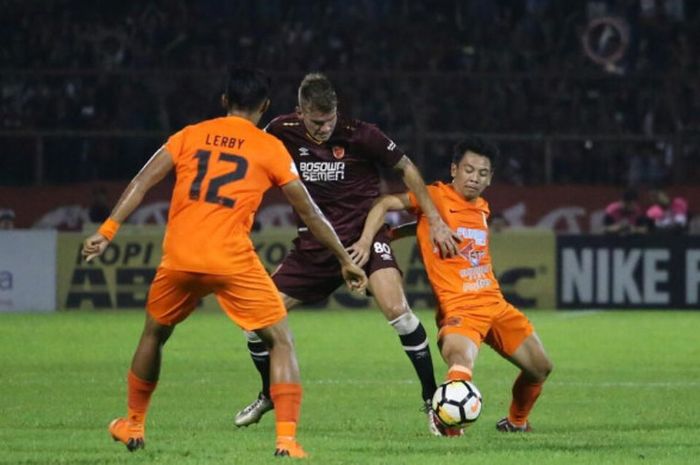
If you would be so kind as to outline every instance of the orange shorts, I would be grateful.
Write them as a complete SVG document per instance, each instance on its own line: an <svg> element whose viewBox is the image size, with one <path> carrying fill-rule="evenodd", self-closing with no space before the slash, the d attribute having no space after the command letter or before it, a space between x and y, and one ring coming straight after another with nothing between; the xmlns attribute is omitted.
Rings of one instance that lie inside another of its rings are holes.
<svg viewBox="0 0 700 465"><path fill-rule="evenodd" d="M171 270L159 267L148 294L147 309L150 315L158 322L164 325L174 325L186 319L199 303L202 298L211 293L215 294L220 305L227 315L244 330L251 331L263 328L281 321L287 313L277 290L267 273L256 257L248 269L234 275L218 275Z"/></svg>
<svg viewBox="0 0 700 465"><path fill-rule="evenodd" d="M469 338L479 347L483 341L493 348L502 355L508 356L512 355L527 337L534 332L534 327L524 314L504 300L500 300L491 305L474 307L462 307L443 311L438 322L439 331L438 336L439 342L446 334L459 334Z"/></svg>

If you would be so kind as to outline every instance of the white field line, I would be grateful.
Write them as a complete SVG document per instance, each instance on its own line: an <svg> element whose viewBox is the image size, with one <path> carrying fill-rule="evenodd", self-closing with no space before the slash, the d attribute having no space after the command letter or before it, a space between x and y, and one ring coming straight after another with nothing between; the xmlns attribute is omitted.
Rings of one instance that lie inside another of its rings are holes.
<svg viewBox="0 0 700 465"><path fill-rule="evenodd" d="M324 379L308 380L302 380L302 384L317 384L338 385L342 384L355 385L368 385L391 384L417 384L417 381L413 380L393 380L381 379L371 380L349 379Z"/></svg>
<svg viewBox="0 0 700 465"><path fill-rule="evenodd" d="M670 389L677 388L700 387L700 381L696 380L689 380L685 381L681 381L665 382L661 381L651 382L617 381L601 382L597 383L593 382L556 382L548 383L546 384L565 386L588 387L604 388L608 387L612 388L616 388L620 387L625 388L668 388Z"/></svg>
<svg viewBox="0 0 700 465"><path fill-rule="evenodd" d="M601 310L596 310L590 309L592 310L563 310L557 311L557 314L560 319L572 319L586 317L593 315L604 312Z"/></svg>
<svg viewBox="0 0 700 465"><path fill-rule="evenodd" d="M700 380L689 380L687 381L663 382L636 382L614 381L592 382L568 382L552 381L545 383L550 386L568 386L579 387L602 388L654 388L652 389L665 388L670 389L679 388L700 387ZM304 384L333 385L377 385L381 384L398 385L404 385L417 384L416 380L409 379L401 380L379 379L375 380L365 379L308 379L303 381ZM510 380L509 382L503 384L510 384Z"/></svg>

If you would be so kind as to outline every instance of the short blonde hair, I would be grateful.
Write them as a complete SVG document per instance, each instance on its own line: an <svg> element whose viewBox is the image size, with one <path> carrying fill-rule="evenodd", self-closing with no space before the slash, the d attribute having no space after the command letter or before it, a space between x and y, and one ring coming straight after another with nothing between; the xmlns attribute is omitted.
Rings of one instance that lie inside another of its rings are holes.
<svg viewBox="0 0 700 465"><path fill-rule="evenodd" d="M303 79L298 90L298 99L300 107L306 109L310 108L325 113L333 111L337 108L337 97L333 86L329 79L322 73L309 73Z"/></svg>

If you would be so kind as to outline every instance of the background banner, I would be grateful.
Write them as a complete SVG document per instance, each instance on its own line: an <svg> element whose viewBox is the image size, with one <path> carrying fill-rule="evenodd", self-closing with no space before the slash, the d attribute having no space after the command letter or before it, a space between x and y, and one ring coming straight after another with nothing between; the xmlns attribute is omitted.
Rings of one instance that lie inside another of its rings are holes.
<svg viewBox="0 0 700 465"><path fill-rule="evenodd" d="M700 236L634 236L624 237L571 235L557 237L557 302L559 308L647 308L700 309L700 303L698 297L700 285Z"/></svg>
<svg viewBox="0 0 700 465"><path fill-rule="evenodd" d="M65 310L86 309L104 310L111 309L145 308L147 292L161 258L162 228L155 228L157 231L131 232L127 228L118 234L102 255L89 263L84 262L80 253L83 241L89 233L61 233L58 238L57 273L58 307Z"/></svg>
<svg viewBox="0 0 700 465"><path fill-rule="evenodd" d="M0 312L11 311L52 311L56 309L56 230L33 231L7 230L0 232Z"/></svg>
<svg viewBox="0 0 700 465"><path fill-rule="evenodd" d="M144 307L148 288L161 258L162 228L136 228L132 231L125 227L101 257L90 264L83 262L80 256L81 244L86 235L75 233L61 233L58 240L58 306L62 309L124 309ZM518 230L491 234L491 245L495 268L507 300L521 308L553 308L555 299L554 280L554 255L555 241L553 232L544 230ZM393 243L395 254L404 274L404 284L410 306L432 308L435 303L414 238L407 238ZM295 233L294 228L270 228L264 232L253 234L253 241L259 256L269 273L275 270L290 249ZM335 294L325 301L312 306L312 308L367 308L374 305L370 299L353 295L341 287ZM218 308L214 299L208 297L202 305L206 308Z"/></svg>

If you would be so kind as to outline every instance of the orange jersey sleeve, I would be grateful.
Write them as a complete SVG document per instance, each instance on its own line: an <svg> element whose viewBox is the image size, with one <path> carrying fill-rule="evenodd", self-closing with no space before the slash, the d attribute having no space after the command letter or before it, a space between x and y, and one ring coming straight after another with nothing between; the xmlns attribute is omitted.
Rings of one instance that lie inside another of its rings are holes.
<svg viewBox="0 0 700 465"><path fill-rule="evenodd" d="M164 240L162 266L168 269L216 274L235 273L240 267L235 263L244 256L243 252L254 250L249 236L255 213L265 192L272 186L281 186L298 178L292 159L280 141L259 129L249 121L239 117L224 117L205 121L185 128L169 138L164 146L174 160L176 180L172 195L166 232Z"/></svg>
<svg viewBox="0 0 700 465"><path fill-rule="evenodd" d="M440 214L446 222L462 239L459 246L459 255L446 259L441 258L438 251L431 242L428 222L420 209L415 195L409 192L410 202L417 211L418 221L417 238L428 277L443 312L465 305L487 305L495 299L503 298L493 270L488 245L488 231L487 220L489 213L488 203L481 197L472 203L466 200L449 185L442 183L438 183L428 186L429 194Z"/></svg>

